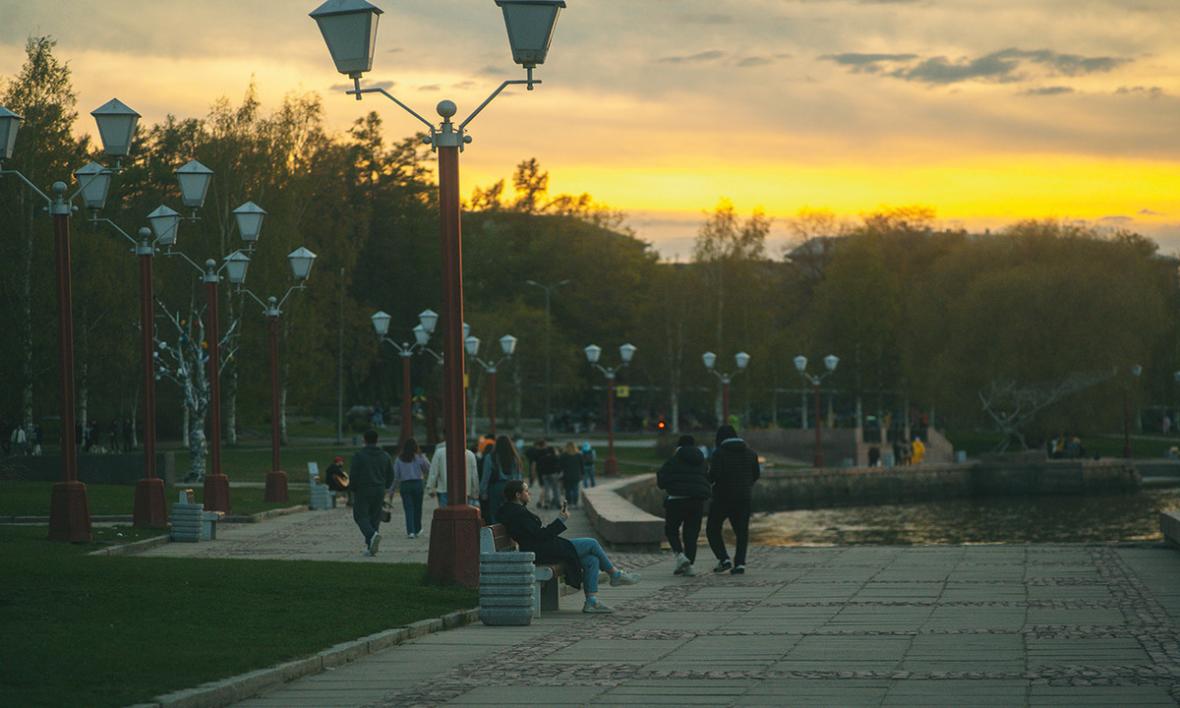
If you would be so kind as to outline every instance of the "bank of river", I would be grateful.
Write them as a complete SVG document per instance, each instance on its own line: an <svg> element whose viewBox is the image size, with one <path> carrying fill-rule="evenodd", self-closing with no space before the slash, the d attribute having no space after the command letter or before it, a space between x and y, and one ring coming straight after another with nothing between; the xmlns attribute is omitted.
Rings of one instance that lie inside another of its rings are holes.
<svg viewBox="0 0 1180 708"><path fill-rule="evenodd" d="M1180 509L1180 489L1153 489L1127 494L1078 496L996 496L952 499L928 502L819 509L756 514L751 522L751 542L771 546L866 544L1011 543L1109 542L1161 540L1157 513Z"/></svg>

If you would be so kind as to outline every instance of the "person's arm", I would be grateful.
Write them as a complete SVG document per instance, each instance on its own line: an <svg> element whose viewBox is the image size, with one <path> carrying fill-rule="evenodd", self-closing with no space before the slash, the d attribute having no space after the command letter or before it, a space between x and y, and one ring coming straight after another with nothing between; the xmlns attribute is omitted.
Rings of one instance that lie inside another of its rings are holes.
<svg viewBox="0 0 1180 708"><path fill-rule="evenodd" d="M436 493L435 489L445 456L442 450L436 448L431 460L429 467L429 473L426 482L426 487L431 497Z"/></svg>

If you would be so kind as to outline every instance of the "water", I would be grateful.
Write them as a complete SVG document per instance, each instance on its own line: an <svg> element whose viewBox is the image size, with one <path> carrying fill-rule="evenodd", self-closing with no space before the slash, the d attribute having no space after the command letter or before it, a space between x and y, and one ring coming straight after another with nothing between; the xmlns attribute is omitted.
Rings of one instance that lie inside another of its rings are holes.
<svg viewBox="0 0 1180 708"><path fill-rule="evenodd" d="M1101 542L1161 540L1157 513L1180 509L1180 489L1151 489L1131 494L1088 496L991 497L876 506L849 507L756 514L751 521L751 542L771 546L845 545L852 544L911 544Z"/></svg>

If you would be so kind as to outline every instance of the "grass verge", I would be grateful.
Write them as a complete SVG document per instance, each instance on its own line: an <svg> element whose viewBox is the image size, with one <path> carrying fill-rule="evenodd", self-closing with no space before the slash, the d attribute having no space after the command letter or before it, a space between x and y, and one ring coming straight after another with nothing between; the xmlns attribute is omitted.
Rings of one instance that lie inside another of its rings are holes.
<svg viewBox="0 0 1180 708"><path fill-rule="evenodd" d="M120 706L145 701L154 696L301 657L343 641L476 605L475 591L427 584L423 565L250 560L221 560L85 556L98 545L49 543L46 527L0 527L0 558L4 558L4 582L0 584L0 622L6 638L0 644L0 692L8 706L53 705Z"/></svg>
<svg viewBox="0 0 1180 708"><path fill-rule="evenodd" d="M0 481L0 516L49 516L53 482ZM131 515L133 511L135 487L128 485L87 484L87 498L91 515ZM308 490L290 490L288 502L272 503L263 501L264 488L230 488L231 514L240 515L252 514L272 509L308 504ZM165 489L165 502L170 508L177 498L177 490ZM195 483L192 488L198 501L202 500L202 486Z"/></svg>

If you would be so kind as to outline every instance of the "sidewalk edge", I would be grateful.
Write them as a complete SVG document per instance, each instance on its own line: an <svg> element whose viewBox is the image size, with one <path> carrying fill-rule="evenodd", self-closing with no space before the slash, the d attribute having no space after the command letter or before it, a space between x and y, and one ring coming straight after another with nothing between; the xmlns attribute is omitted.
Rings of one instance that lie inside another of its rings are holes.
<svg viewBox="0 0 1180 708"><path fill-rule="evenodd" d="M169 543L171 540L168 532L161 535L125 544L121 544L105 548L99 549L86 554L92 556L101 556L128 555L137 553L151 549Z"/></svg>

